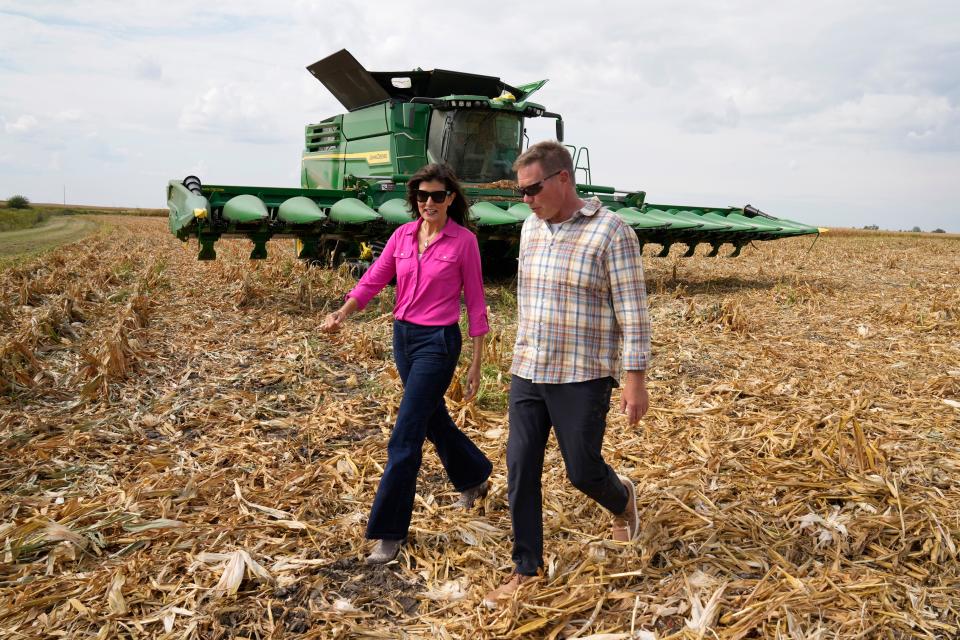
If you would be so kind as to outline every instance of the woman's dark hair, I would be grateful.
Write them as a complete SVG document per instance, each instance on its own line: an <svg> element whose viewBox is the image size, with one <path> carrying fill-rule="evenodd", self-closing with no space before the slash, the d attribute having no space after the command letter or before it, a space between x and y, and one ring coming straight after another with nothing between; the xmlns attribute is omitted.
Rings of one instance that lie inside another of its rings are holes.
<svg viewBox="0 0 960 640"><path fill-rule="evenodd" d="M469 207L457 177L451 168L446 165L438 163L432 163L421 168L408 180L406 188L406 198L414 220L420 216L416 194L421 182L434 180L443 182L446 188L455 196L447 211L447 215L460 225L473 231L473 225L469 218Z"/></svg>

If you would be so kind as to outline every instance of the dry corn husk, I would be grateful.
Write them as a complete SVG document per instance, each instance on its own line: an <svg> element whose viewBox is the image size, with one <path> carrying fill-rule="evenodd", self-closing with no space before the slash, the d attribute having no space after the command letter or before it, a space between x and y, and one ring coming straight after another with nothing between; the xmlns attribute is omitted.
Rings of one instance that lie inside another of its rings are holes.
<svg viewBox="0 0 960 640"><path fill-rule="evenodd" d="M386 460L386 444L403 390L390 357L390 295L386 291L337 336L320 335L317 326L355 281L349 270L305 268L280 239L265 262L250 262L248 242L222 241L216 262L204 263L167 233L163 219L105 218L110 231L0 271L0 554L0 637L195 638L230 637L399 638L788 638L955 637L960 634L957 506L960 502L960 240L952 237L833 233L814 244L803 238L748 246L739 259L646 259L655 355L648 377L652 408L638 427L625 424L615 391L604 448L606 462L635 481L642 523L640 539L631 546L608 541L609 514L571 487L552 437L544 465L545 576L529 599L492 613L478 606L484 593L508 577L511 548L505 455L508 427L504 405L515 326L511 283L493 283L487 290L492 325L480 398L466 403L457 384L447 397L451 416L494 462L491 493L470 512L461 511L431 444L426 445L409 539L394 565L364 566L366 517Z"/></svg>

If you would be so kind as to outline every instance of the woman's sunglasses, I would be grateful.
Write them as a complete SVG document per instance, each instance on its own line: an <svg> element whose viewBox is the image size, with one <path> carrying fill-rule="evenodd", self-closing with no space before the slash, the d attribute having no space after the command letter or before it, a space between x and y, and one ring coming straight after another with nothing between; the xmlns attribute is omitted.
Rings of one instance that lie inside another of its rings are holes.
<svg viewBox="0 0 960 640"><path fill-rule="evenodd" d="M417 190L415 193L417 201L421 203L427 202L428 198L432 198L434 203L442 203L451 192L448 190L428 191L422 190Z"/></svg>
<svg viewBox="0 0 960 640"><path fill-rule="evenodd" d="M533 197L539 194L544 187L543 183L547 180L559 174L563 170L559 170L542 179L539 181L525 187L520 187L517 189L522 198L527 196Z"/></svg>

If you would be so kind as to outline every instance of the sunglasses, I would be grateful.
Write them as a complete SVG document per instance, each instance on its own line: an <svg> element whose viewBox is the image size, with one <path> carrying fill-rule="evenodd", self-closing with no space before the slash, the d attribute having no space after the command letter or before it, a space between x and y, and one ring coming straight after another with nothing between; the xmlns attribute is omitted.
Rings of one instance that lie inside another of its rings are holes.
<svg viewBox="0 0 960 640"><path fill-rule="evenodd" d="M421 203L427 202L428 198L432 198L434 203L442 203L451 192L448 190L428 191L422 190L417 190L415 193L417 201Z"/></svg>
<svg viewBox="0 0 960 640"><path fill-rule="evenodd" d="M559 174L563 170L559 170L555 172L537 182L536 182L525 187L520 187L517 189L521 197L530 196L528 197L533 197L539 194L544 187L543 183L547 180Z"/></svg>

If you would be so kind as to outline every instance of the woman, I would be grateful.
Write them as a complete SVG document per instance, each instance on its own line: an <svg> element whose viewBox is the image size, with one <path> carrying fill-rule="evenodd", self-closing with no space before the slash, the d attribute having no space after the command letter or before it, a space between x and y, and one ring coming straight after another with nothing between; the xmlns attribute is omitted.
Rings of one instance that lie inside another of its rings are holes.
<svg viewBox="0 0 960 640"><path fill-rule="evenodd" d="M461 290L464 294L473 346L472 362L467 377L467 399L477 392L480 382L484 335L489 332L477 239L467 227L468 205L454 173L445 165L427 164L407 182L407 198L411 211L419 212L415 220L399 227L391 236L382 253L349 294L341 308L326 317L320 329L327 332L337 331L349 315L362 308L396 276L393 343L395 363L404 385L404 392L388 447L387 463L372 506L365 537L377 541L366 561L370 564L389 562L395 558L407 535L412 513L424 439L432 441L451 482L461 494L459 504L469 508L477 498L486 495L492 464L473 442L457 428L449 415L443 398L458 363L461 346L459 325Z"/></svg>

